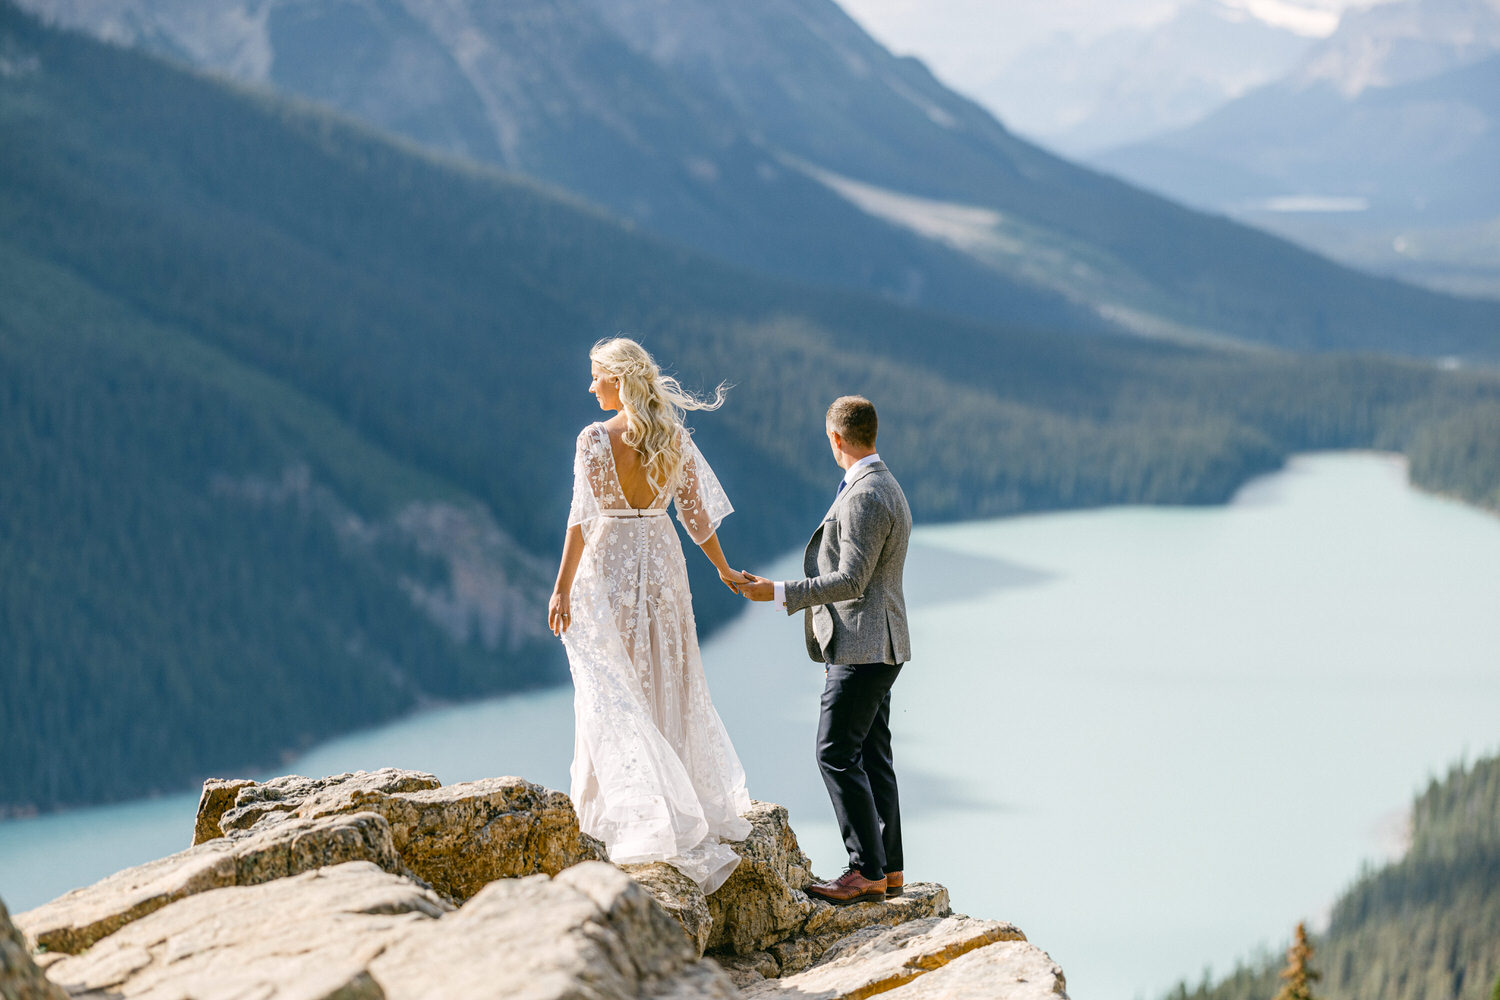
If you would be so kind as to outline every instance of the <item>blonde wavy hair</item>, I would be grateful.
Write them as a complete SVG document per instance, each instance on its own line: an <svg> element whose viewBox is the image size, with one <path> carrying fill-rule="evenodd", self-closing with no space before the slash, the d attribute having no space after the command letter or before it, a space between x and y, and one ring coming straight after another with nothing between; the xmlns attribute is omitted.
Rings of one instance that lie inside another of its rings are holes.
<svg viewBox="0 0 1500 1000"><path fill-rule="evenodd" d="M726 382L717 386L713 400L699 399L684 389L674 377L663 374L651 355L636 341L623 337L601 339L591 350L589 357L605 375L618 379L620 396L627 423L624 441L640 455L647 475L659 492L675 481L683 462L681 431L685 410L714 410L721 406L729 386Z"/></svg>

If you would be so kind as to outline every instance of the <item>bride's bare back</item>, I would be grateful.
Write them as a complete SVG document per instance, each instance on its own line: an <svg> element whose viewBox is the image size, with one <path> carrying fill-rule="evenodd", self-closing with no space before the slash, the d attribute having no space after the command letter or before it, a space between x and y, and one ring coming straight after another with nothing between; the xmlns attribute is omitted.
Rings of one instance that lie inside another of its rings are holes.
<svg viewBox="0 0 1500 1000"><path fill-rule="evenodd" d="M625 418L622 414L603 422L608 435L616 476L622 495L631 508L642 509L658 505L657 500L665 498L665 494L658 491L651 482L640 454L623 439L628 426Z"/></svg>

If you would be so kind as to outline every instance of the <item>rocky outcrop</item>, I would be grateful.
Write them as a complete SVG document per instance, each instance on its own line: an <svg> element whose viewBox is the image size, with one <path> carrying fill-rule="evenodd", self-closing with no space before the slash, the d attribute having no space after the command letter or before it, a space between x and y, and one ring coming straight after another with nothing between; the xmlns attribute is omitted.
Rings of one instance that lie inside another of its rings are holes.
<svg viewBox="0 0 1500 1000"><path fill-rule="evenodd" d="M978 920L963 916L921 918L892 926L870 927L854 933L828 949L819 962L801 973L755 983L742 981L745 996L757 1000L776 1000L784 997L799 1000L853 1000L891 991L965 954L999 942L1025 941L1023 934L1009 923Z"/></svg>
<svg viewBox="0 0 1500 1000"><path fill-rule="evenodd" d="M886 994L889 1000L953 1000L971 997L1003 997L1008 1000L1066 1000L1066 984L1062 969L1043 951L1026 941L1008 941L973 950Z"/></svg>
<svg viewBox="0 0 1500 1000"><path fill-rule="evenodd" d="M257 782L247 779L211 779L204 782L197 813L192 844L197 845L223 836L225 832L220 825L223 814L234 807L239 791L244 788L255 786Z"/></svg>
<svg viewBox="0 0 1500 1000"><path fill-rule="evenodd" d="M743 860L726 882L707 899L713 925L708 948L720 952L743 955L766 948L792 934L805 923L815 906L802 889L814 881L806 855L800 849L783 806L755 801L746 816L753 828L744 841L732 845Z"/></svg>
<svg viewBox="0 0 1500 1000"><path fill-rule="evenodd" d="M588 862L553 878L543 875L497 881L456 909L431 890L358 861L259 886L215 890L181 902L134 923L82 955L59 961L48 973L76 999L163 993L204 998L248 996L305 1000L425 1000L506 997L587 997L593 1000L623 1000L640 996L730 998L738 994L719 968L700 961L675 924L640 886L614 866Z"/></svg>
<svg viewBox="0 0 1500 1000"><path fill-rule="evenodd" d="M309 778L297 775L285 776L263 783L242 779L211 779L205 783L195 827L195 841L269 826L322 805L321 813L353 810L337 806L365 800L376 801L392 795L438 788L442 784L433 774L395 768L383 768L372 772L360 771L319 778Z"/></svg>
<svg viewBox="0 0 1500 1000"><path fill-rule="evenodd" d="M37 966L22 936L12 924L4 903L0 900L0 998L7 1000L66 1000L64 992L47 979Z"/></svg>
<svg viewBox="0 0 1500 1000"><path fill-rule="evenodd" d="M216 827L222 835L270 830L286 822L365 812L379 814L390 827L393 845L406 869L452 901L460 903L494 880L540 873L554 874L585 859L606 860L601 844L581 834L569 797L516 777L502 777L444 786L431 774L388 768L373 772L357 772L326 778L282 777L266 783L217 781L206 783L196 826L197 837Z"/></svg>
<svg viewBox="0 0 1500 1000"><path fill-rule="evenodd" d="M705 952L714 922L707 899L694 881L676 868L663 862L648 864L624 865L623 869L656 899L661 908L680 925L699 956Z"/></svg>
<svg viewBox="0 0 1500 1000"><path fill-rule="evenodd" d="M17 923L40 947L75 954L124 926L179 899L227 886L249 886L348 861L367 860L392 873L413 875L453 903L469 898L494 879L558 872L582 860L604 858L598 843L582 836L567 796L511 776L442 787L432 774L391 769L312 779L292 775L264 783L214 780L205 784L195 825L195 845L186 851L124 871L17 917Z"/></svg>
<svg viewBox="0 0 1500 1000"><path fill-rule="evenodd" d="M706 898L712 924L707 950L735 973L753 973L753 978L788 976L815 964L834 943L866 927L894 925L921 918L946 916L951 912L947 890L933 883L911 883L903 895L884 902L837 907L809 896L803 889L814 880L808 859L801 850L784 806L756 801L747 815L753 829L746 839L733 845L743 860L721 889Z"/></svg>
<svg viewBox="0 0 1500 1000"><path fill-rule="evenodd" d="M1065 997L1063 973L1013 925L952 915L945 887L910 882L903 897L838 908L806 895L810 867L780 805L754 803L747 840L734 845L743 862L723 887L707 898L683 873L665 863L618 867L598 862L601 846L580 834L568 797L512 777L445 786L422 772L387 769L321 778L284 777L271 782L211 781L204 786L191 849L118 874L16 918L16 923L44 953L34 965L14 932L4 968L9 976L14 951L43 989L38 966L74 998L145 996L286 1000L463 999L502 996L604 1000L627 997L858 1000L879 993L912 1000L969 996L1018 1000ZM23 1000L59 1000L61 994L31 993Z"/></svg>
<svg viewBox="0 0 1500 1000"><path fill-rule="evenodd" d="M223 887L254 885L353 860L366 860L395 873L402 869L385 819L368 812L314 819L293 820L266 831L210 841L162 859L122 871L90 886L75 890L43 906L16 916L16 923L32 942L50 951L77 954L121 928L179 900Z"/></svg>

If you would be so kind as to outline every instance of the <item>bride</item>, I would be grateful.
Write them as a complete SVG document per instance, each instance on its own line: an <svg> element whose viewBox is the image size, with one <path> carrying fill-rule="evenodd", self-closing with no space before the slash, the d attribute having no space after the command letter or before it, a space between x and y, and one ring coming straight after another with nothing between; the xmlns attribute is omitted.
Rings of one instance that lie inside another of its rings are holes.
<svg viewBox="0 0 1500 1000"><path fill-rule="evenodd" d="M575 689L575 745L570 792L583 831L602 840L615 863L668 861L711 893L732 873L740 858L720 841L745 839L750 830L745 774L709 694L700 656L683 551L665 510L671 500L688 534L718 569L721 580L735 592L747 579L728 566L715 532L732 507L681 419L685 409L716 409L723 401L724 385L709 403L687 394L633 339L619 338L599 342L590 353L593 392L601 408L617 415L588 426L578 435L568 532L549 610L549 627L564 640Z"/></svg>

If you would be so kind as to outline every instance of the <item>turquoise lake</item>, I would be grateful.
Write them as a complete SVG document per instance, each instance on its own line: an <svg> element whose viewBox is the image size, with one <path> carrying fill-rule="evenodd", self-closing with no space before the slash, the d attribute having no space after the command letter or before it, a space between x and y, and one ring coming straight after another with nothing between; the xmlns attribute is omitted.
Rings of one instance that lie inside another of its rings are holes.
<svg viewBox="0 0 1500 1000"><path fill-rule="evenodd" d="M1299 918L1318 924L1361 866L1399 855L1411 795L1453 764L1500 748L1500 518L1408 488L1401 460L1377 453L1301 455L1282 472L1253 481L1221 508L1117 508L918 528L907 569L915 654L894 690L893 729L903 800L908 879L945 882L958 912L1013 921L1065 968L1071 995L1092 1000L1155 1000L1182 977L1197 982L1206 966L1222 973L1259 948L1281 950ZM803 653L800 623L756 605L704 646L716 702L745 762L752 796L787 804L801 841L822 874L842 868L841 846L811 752L822 673ZM440 709L329 743L273 772L319 774L390 765L431 771L447 783L510 773L565 790L572 737L571 692L561 690ZM187 846L198 796L192 793L0 824L0 894L14 913L116 870ZM761 572L785 576L798 561L791 555Z"/></svg>

